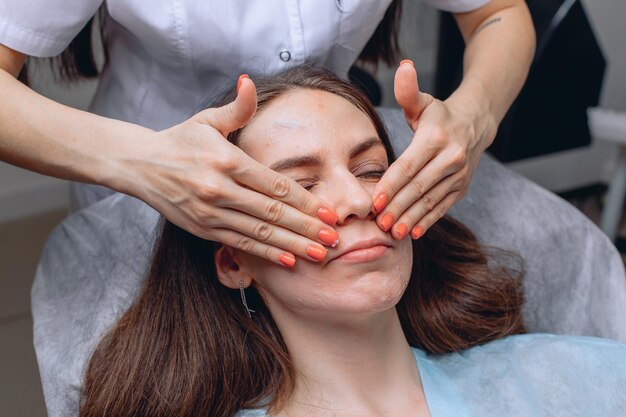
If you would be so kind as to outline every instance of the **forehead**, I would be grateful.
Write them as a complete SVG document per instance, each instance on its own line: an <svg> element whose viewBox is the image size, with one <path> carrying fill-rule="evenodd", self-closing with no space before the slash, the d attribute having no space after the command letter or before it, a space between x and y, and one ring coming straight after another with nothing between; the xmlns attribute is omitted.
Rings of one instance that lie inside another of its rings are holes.
<svg viewBox="0 0 626 417"><path fill-rule="evenodd" d="M323 91L306 89L295 89L272 101L258 114L253 119L243 132L239 146L253 158L268 166L278 159L311 153L333 153L337 155L347 154L354 145L366 139L378 136L375 128L368 116L347 100L337 95Z"/></svg>

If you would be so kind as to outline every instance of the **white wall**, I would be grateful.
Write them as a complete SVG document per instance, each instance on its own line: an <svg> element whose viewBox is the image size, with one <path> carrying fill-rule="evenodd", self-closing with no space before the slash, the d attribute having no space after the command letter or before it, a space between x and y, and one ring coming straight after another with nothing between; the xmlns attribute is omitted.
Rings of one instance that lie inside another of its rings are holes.
<svg viewBox="0 0 626 417"><path fill-rule="evenodd" d="M432 92L436 62L437 35L438 25L438 15L436 10L419 1L404 1L403 8L403 13L401 21L401 31L399 40L403 59L410 59L414 62L418 76L421 91ZM380 83L383 90L383 107L397 107L393 92L393 83L396 67L389 68L381 64L376 72L376 76Z"/></svg>
<svg viewBox="0 0 626 417"><path fill-rule="evenodd" d="M0 162L0 223L13 220L67 207L68 199L67 184L63 181L46 177Z"/></svg>
<svg viewBox="0 0 626 417"><path fill-rule="evenodd" d="M595 32L598 37L608 62L607 69L601 101L602 105L615 110L626 111L626 25L624 20L626 16L626 2L622 0L584 0L583 4L590 19Z"/></svg>

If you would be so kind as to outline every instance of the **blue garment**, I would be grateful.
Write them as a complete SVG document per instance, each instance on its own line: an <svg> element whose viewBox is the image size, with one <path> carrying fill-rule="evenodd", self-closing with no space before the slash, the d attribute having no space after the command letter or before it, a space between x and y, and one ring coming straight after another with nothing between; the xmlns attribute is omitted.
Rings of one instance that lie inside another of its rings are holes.
<svg viewBox="0 0 626 417"><path fill-rule="evenodd" d="M545 333L512 336L458 352L441 355L430 355L421 350L413 348L431 417L626 417L626 345L615 341L591 337L550 335ZM235 417L267 417L265 410L243 410Z"/></svg>

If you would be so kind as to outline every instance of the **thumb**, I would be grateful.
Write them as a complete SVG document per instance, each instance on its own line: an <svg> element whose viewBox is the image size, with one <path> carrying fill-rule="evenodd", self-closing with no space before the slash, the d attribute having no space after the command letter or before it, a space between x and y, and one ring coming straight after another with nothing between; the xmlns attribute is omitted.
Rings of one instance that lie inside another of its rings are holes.
<svg viewBox="0 0 626 417"><path fill-rule="evenodd" d="M252 80L246 74L242 74L239 78L238 83L238 92L235 100L221 107L207 109L195 115L194 119L199 122L207 124L219 131L225 137L231 132L244 126L255 114L257 106L257 97L256 88Z"/></svg>
<svg viewBox="0 0 626 417"><path fill-rule="evenodd" d="M417 123L423 111L433 100L432 96L419 91L419 87L417 78L417 74L412 61L408 60L403 60L395 73L394 86L394 93L398 103L403 110L409 126L415 131L417 127Z"/></svg>

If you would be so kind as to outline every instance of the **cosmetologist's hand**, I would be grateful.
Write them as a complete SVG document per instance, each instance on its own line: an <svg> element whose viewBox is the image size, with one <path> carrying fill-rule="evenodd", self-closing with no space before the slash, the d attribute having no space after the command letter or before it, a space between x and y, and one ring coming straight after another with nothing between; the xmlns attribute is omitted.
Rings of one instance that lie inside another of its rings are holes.
<svg viewBox="0 0 626 417"><path fill-rule="evenodd" d="M338 240L337 234L331 226L335 224L337 216L325 203L291 179L273 171L249 157L240 149L226 140L227 134L248 123L256 111L257 101L254 83L243 75L238 84L238 94L236 100L222 107L206 109L184 122L169 129L154 133L145 144L148 148L142 161L132 161L133 172L139 173L140 183L134 185L132 194L145 201L175 224L199 237L223 243L288 267L294 267L295 255L315 261L323 260L327 250L318 241L330 246Z"/></svg>
<svg viewBox="0 0 626 417"><path fill-rule="evenodd" d="M465 108L438 100L428 94L419 91L416 71L411 61L404 60L395 73L394 90L397 101L402 108L410 128L415 132L411 144L388 169L374 189L374 209L377 214L376 220L380 228L386 231L391 229L392 237L402 239L410 232L412 239L418 239L458 201L464 196L481 155L493 139L493 129L480 131L477 126L483 126L486 116L475 109Z"/></svg>

